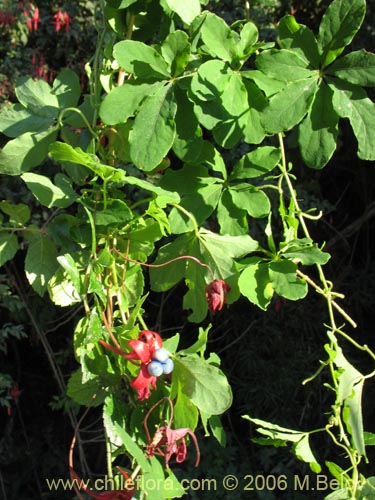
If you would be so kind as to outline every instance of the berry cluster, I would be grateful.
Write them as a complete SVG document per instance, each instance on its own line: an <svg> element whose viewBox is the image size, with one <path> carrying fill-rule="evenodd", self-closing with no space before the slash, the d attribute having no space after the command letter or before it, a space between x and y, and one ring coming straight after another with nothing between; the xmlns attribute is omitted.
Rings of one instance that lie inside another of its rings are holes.
<svg viewBox="0 0 375 500"><path fill-rule="evenodd" d="M169 374L173 371L174 367L173 360L169 358L169 354L167 350L163 348L159 348L154 352L152 356L152 360L147 366L148 373L153 376L158 377L163 374Z"/></svg>

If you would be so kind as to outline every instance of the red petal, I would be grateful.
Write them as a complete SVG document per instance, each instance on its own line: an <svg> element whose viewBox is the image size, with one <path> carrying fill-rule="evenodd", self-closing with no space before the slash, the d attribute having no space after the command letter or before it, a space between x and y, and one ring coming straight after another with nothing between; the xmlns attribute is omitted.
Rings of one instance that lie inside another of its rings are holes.
<svg viewBox="0 0 375 500"><path fill-rule="evenodd" d="M132 359L139 359L142 363L146 363L150 362L152 358L152 354L150 352L150 348L148 344L139 340L130 340L128 343L129 345L133 350L137 357L135 358L129 358Z"/></svg>

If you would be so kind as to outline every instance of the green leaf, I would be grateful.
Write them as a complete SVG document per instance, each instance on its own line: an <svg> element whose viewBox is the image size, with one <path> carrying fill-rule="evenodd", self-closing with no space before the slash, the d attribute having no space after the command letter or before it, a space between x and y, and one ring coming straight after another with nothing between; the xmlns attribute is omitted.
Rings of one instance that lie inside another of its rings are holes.
<svg viewBox="0 0 375 500"><path fill-rule="evenodd" d="M264 192L248 184L241 183L235 186L233 186L228 190L232 199L234 205L241 209L246 210L249 215L256 218L266 217L269 213L271 209L270 201Z"/></svg>
<svg viewBox="0 0 375 500"><path fill-rule="evenodd" d="M237 41L235 38L235 34L228 26L223 19L210 12L205 11L202 17L204 20L200 27L201 38L205 45L205 49L213 56L228 62L233 61L237 56Z"/></svg>
<svg viewBox="0 0 375 500"><path fill-rule="evenodd" d="M56 161L69 162L80 165L84 165L105 181L119 182L124 181L126 175L124 170L119 169L102 164L96 155L84 152L81 148L78 147L74 148L68 144L60 142L55 142L49 146L49 151L52 157Z"/></svg>
<svg viewBox="0 0 375 500"><path fill-rule="evenodd" d="M234 236L239 235L247 234L248 232L247 216L245 211L234 205L233 201L228 189L225 189L222 193L222 195L218 203L217 210L217 216L221 234L234 235Z"/></svg>
<svg viewBox="0 0 375 500"><path fill-rule="evenodd" d="M368 477L365 479L365 483L363 486L361 490L361 495L359 498L362 500L374 500L375 498L375 476L370 476L372 477Z"/></svg>
<svg viewBox="0 0 375 500"><path fill-rule="evenodd" d="M0 210L9 216L9 224L16 226L24 226L26 222L30 219L31 213L30 209L27 205L23 204L13 204L3 199L0 203Z"/></svg>
<svg viewBox="0 0 375 500"><path fill-rule="evenodd" d="M137 186L140 188L153 193L155 198L155 202L159 208L163 208L169 203L179 203L180 198L177 192L171 192L161 187L155 185L148 181L131 176L127 176L124 183Z"/></svg>
<svg viewBox="0 0 375 500"><path fill-rule="evenodd" d="M189 396L182 391L180 380L177 376L173 376L172 381L171 394L177 394L174 397L174 426L177 428L190 428L193 432L196 428L198 423L199 412L195 404L191 401ZM177 388L173 387L175 384Z"/></svg>
<svg viewBox="0 0 375 500"><path fill-rule="evenodd" d="M191 48L188 36L184 31L176 30L168 35L161 46L161 54L168 65L172 76L177 77L183 73L190 57L190 50ZM184 2L185 6L186 2Z"/></svg>
<svg viewBox="0 0 375 500"><path fill-rule="evenodd" d="M112 199L107 202L106 208L98 209L95 215L95 224L99 226L108 226L114 224L118 224L123 225L131 220L132 216L132 213L128 205L123 201L119 199Z"/></svg>
<svg viewBox="0 0 375 500"><path fill-rule="evenodd" d="M10 140L3 148L0 153L0 173L11 175L19 175L23 172L27 171L42 163L47 155L50 144L56 140L57 130L52 128L38 133L33 133L27 132L14 139Z"/></svg>
<svg viewBox="0 0 375 500"><path fill-rule="evenodd" d="M375 136L373 132L375 125L375 105L367 96L366 92L359 87L349 84L340 83L337 80L329 84L334 93L333 96L333 106L337 114L343 118L348 118L358 142L358 157L365 160L375 160Z"/></svg>
<svg viewBox="0 0 375 500"><path fill-rule="evenodd" d="M144 287L144 279L142 270L140 266L136 265L130 267L126 272L126 276L125 280L122 285L121 290L121 295L123 299L123 304L127 309L131 308L137 304L142 295Z"/></svg>
<svg viewBox="0 0 375 500"><path fill-rule="evenodd" d="M100 107L100 116L103 122L108 125L115 125L121 123L125 123L128 119L136 114L143 100L159 91L163 86L163 82L158 82L153 84L139 83L136 81L129 80L122 85L111 90L111 92L104 97Z"/></svg>
<svg viewBox="0 0 375 500"><path fill-rule="evenodd" d="M60 108L64 109L70 107L76 107L81 93L81 88L79 78L77 74L73 71L69 69L63 69L57 76L53 82L52 93L57 97L58 103Z"/></svg>
<svg viewBox="0 0 375 500"><path fill-rule="evenodd" d="M143 451L135 442L131 437L125 430L124 428L120 426L116 421L115 423L116 431L126 449L133 458L135 459L142 469L144 473L145 472L150 470L150 465L148 460L145 456Z"/></svg>
<svg viewBox="0 0 375 500"><path fill-rule="evenodd" d="M67 395L74 401L80 405L96 407L102 405L107 395L106 391L101 386L98 377L93 378L83 383L82 380L83 375L81 367L72 374L67 385Z"/></svg>
<svg viewBox="0 0 375 500"><path fill-rule="evenodd" d="M221 445L221 446L226 447L227 440L226 438L226 434L222 424L219 416L215 415L214 415L210 417L209 422L210 428L213 435Z"/></svg>
<svg viewBox="0 0 375 500"><path fill-rule="evenodd" d="M323 80L314 98L310 110L298 129L298 140L302 157L304 161L309 167L319 169L325 166L335 152L338 134L338 125L339 117L332 106L333 93Z"/></svg>
<svg viewBox="0 0 375 500"><path fill-rule="evenodd" d="M243 156L235 165L233 170L230 176L230 180L251 178L255 178L268 173L274 169L279 162L281 157L280 149L272 146L262 146L264 147L259 147Z"/></svg>
<svg viewBox="0 0 375 500"><path fill-rule="evenodd" d="M43 296L47 288L48 282L55 272L58 266L57 263L57 255L55 246L49 238L39 233L33 237L27 251L25 261L25 270L26 276L30 284L37 293L41 296Z"/></svg>
<svg viewBox="0 0 375 500"><path fill-rule="evenodd" d="M338 387L337 396L340 403L344 405L343 417L348 431L352 436L354 445L359 454L365 455L365 446L363 428L362 405L362 392L365 379L363 375L347 360L338 344L334 334L328 331L328 336L334 344L336 354L334 358L334 362L338 369Z"/></svg>
<svg viewBox="0 0 375 500"><path fill-rule="evenodd" d="M208 311L208 304L204 292L206 288L206 276L207 272L205 268L197 264L190 260L186 264L185 283L189 289L183 298L183 309L190 311L188 318L190 322L201 323L206 316ZM200 255L199 247L197 241L194 242L188 253L196 255Z"/></svg>
<svg viewBox="0 0 375 500"><path fill-rule="evenodd" d="M190 0L187 2L184 0L166 0L167 5L172 11L177 13L184 23L189 24L193 21L193 19L199 15L201 11L200 2L199 0Z"/></svg>
<svg viewBox="0 0 375 500"><path fill-rule="evenodd" d="M305 26L300 24L296 21L295 17L291 15L287 15L281 19L278 26L279 40L280 46L284 49L290 49L304 59L314 69L318 69L320 58L317 41L312 31Z"/></svg>
<svg viewBox="0 0 375 500"><path fill-rule="evenodd" d="M219 235L202 228L199 234L200 238L200 249L203 257L202 261L209 264L217 275L225 279L235 272L234 258L238 258L258 250L259 246L258 242L247 235L232 236L228 235Z"/></svg>
<svg viewBox="0 0 375 500"><path fill-rule="evenodd" d="M13 258L17 252L19 247L17 238L15 234L11 233L0 233L0 268L7 262Z"/></svg>
<svg viewBox="0 0 375 500"><path fill-rule="evenodd" d="M243 130L248 123L248 116L246 112L248 107L248 96L246 88L240 76L234 72L228 75L228 81L225 91L221 97L221 104L227 114L226 118L218 123L213 130L214 137L217 143L228 149L234 147L243 136Z"/></svg>
<svg viewBox="0 0 375 500"><path fill-rule="evenodd" d="M308 64L305 59L300 57L297 53L291 50L280 49L272 49L267 51L263 51L256 59L256 67L267 75L281 81L288 82L309 78L314 73L309 69L307 68Z"/></svg>
<svg viewBox="0 0 375 500"><path fill-rule="evenodd" d="M71 281L78 293L80 293L82 287L81 285L80 272L77 266L74 258L69 254L67 253L57 257L57 260L62 267L66 272L67 275ZM96 328L91 328L91 334L95 329ZM91 318L97 318L97 316L92 315Z"/></svg>
<svg viewBox="0 0 375 500"><path fill-rule="evenodd" d="M227 66L225 62L216 60L211 60L202 64L193 76L191 83L191 91L194 102L201 101L216 101L220 95L224 92L228 83L228 75L234 74Z"/></svg>
<svg viewBox="0 0 375 500"><path fill-rule="evenodd" d="M193 215L198 225L202 225L213 212L216 207L220 197L222 188L221 184L217 184L215 183L198 188L196 193L186 195L179 205ZM195 227L192 221L184 212L176 208L173 208L170 214L169 219L171 230L174 234L180 234L191 230Z"/></svg>
<svg viewBox="0 0 375 500"><path fill-rule="evenodd" d="M297 431L279 426L266 421L250 417L246 415L241 417L257 425L256 431L268 437L270 445L275 440L289 442L293 443L292 449L297 458L309 464L312 470L317 473L321 472L321 467L317 461L309 445L309 433Z"/></svg>
<svg viewBox="0 0 375 500"><path fill-rule="evenodd" d="M327 263L330 258L330 254L319 249L310 239L307 238L305 239L290 241L285 249L282 250L282 255L286 258L298 262L302 263L304 265L312 265L316 264L323 265Z"/></svg>
<svg viewBox="0 0 375 500"><path fill-rule="evenodd" d="M247 57L255 50L253 46L257 42L259 33L257 28L255 24L251 22L244 23L244 25L240 33L240 39L237 48L241 59Z"/></svg>
<svg viewBox="0 0 375 500"><path fill-rule="evenodd" d="M202 131L194 112L193 104L188 99L185 92L184 92L177 87L175 89L175 94L177 106L177 110L175 118L176 130L176 136L173 145L173 151L176 155L179 158L185 162L193 162L197 160L201 153L203 145L203 140Z"/></svg>
<svg viewBox="0 0 375 500"><path fill-rule="evenodd" d="M238 283L240 291L248 300L262 309L266 310L272 298L274 291L270 278L268 264L264 263L256 263L246 267L240 276Z"/></svg>
<svg viewBox="0 0 375 500"><path fill-rule="evenodd" d="M144 220L142 219L139 220L137 226L133 226L127 243L126 244L129 254L133 259L145 261L150 254L154 251L154 243L162 238L163 233L159 223L150 218Z"/></svg>
<svg viewBox="0 0 375 500"><path fill-rule="evenodd" d="M269 106L264 110L263 117L263 123L267 131L271 133L277 133L289 130L299 123L307 113L314 95L317 89L317 80L314 78L309 78L292 82L270 99Z"/></svg>
<svg viewBox="0 0 375 500"><path fill-rule="evenodd" d="M339 489L334 491L325 497L324 500L350 500L353 498L349 488L341 488Z"/></svg>
<svg viewBox="0 0 375 500"><path fill-rule="evenodd" d="M130 155L135 165L142 170L150 171L157 167L168 152L172 146L175 138L175 124L174 120L177 108L171 84L168 84L146 99L136 117L130 139Z"/></svg>
<svg viewBox="0 0 375 500"><path fill-rule="evenodd" d="M218 415L226 411L232 405L232 391L225 376L221 370L205 361L199 358L193 357L184 357L175 361L174 377L178 378L183 393L190 398L193 403L202 411L210 415Z"/></svg>
<svg viewBox="0 0 375 500"><path fill-rule="evenodd" d="M248 111L242 121L246 124L243 130L244 140L250 144L258 144L262 142L266 134L265 130L262 123L262 113L268 104L265 96L256 84L245 79L243 83L246 89L248 96L248 106L247 104ZM247 117L247 122L244 121Z"/></svg>
<svg viewBox="0 0 375 500"><path fill-rule="evenodd" d="M204 354L207 346L208 336L211 325L208 325L210 326L205 329L201 327L199 328L199 332L197 341L192 345L188 348L181 350L179 354L187 355L190 354L194 354L198 353L202 358Z"/></svg>
<svg viewBox="0 0 375 500"><path fill-rule="evenodd" d="M114 57L122 68L129 73L135 74L137 78L141 78L144 80L167 78L171 75L170 74L167 63L159 53L154 48L143 43L143 42L131 40L125 40L115 43L113 53Z"/></svg>
<svg viewBox="0 0 375 500"><path fill-rule="evenodd" d="M364 437L365 445L368 446L375 446L375 434L370 432L364 432Z"/></svg>
<svg viewBox="0 0 375 500"><path fill-rule="evenodd" d="M7 107L0 112L0 131L9 137L14 138L28 132L39 132L49 128L52 122L50 117L39 116L33 113L19 104L14 104Z"/></svg>
<svg viewBox="0 0 375 500"><path fill-rule="evenodd" d="M252 70L245 71L241 71L241 75L246 81L250 80L253 87L255 85L258 89L259 94L259 89L263 90L261 94L266 102L265 96L269 97L277 93L285 87L285 82L279 81L269 76L258 70Z"/></svg>
<svg viewBox="0 0 375 500"><path fill-rule="evenodd" d="M375 87L375 54L366 51L363 49L358 51L352 52L335 61L327 70L327 74L335 76L350 83L367 87Z"/></svg>
<svg viewBox="0 0 375 500"><path fill-rule="evenodd" d="M51 87L42 79L33 80L31 77L21 77L16 81L15 91L17 98L22 105L33 113L39 116L49 118L57 118L59 111L59 102L56 96L52 92Z"/></svg>
<svg viewBox="0 0 375 500"><path fill-rule="evenodd" d="M189 290L184 299L183 306L193 310L188 319L197 322L202 321L207 313L207 301L205 295L206 282L213 280L206 266L209 265L215 276L219 276L225 279L236 272L234 259L242 256L257 249L259 244L248 235L234 236L216 234L202 228L197 236L195 233L188 233L180 236L174 241L160 248L158 255L154 263L159 265L170 261L180 256L191 256L196 258L205 265L201 265L197 262L190 259L175 260L166 266L150 269L151 286L154 291L166 291L185 277Z"/></svg>
<svg viewBox="0 0 375 500"><path fill-rule="evenodd" d="M170 263L168 262L180 256L186 255L191 244L192 236L191 234L185 234L178 237L174 241L163 246L159 249L157 257L153 263L154 264L159 266L162 264L166 263L166 265L158 268L151 268L150 272L151 288L155 291L166 291L179 282L184 277L186 269L186 260L184 259L178 260Z"/></svg>
<svg viewBox="0 0 375 500"><path fill-rule="evenodd" d="M269 264L269 273L272 285L277 294L290 300L298 300L303 298L307 295L308 289L307 284L296 276L297 265L289 260L284 260L282 261L274 261Z"/></svg>
<svg viewBox="0 0 375 500"><path fill-rule="evenodd" d="M49 208L54 207L64 208L70 206L77 198L77 196L71 187L67 178L61 174L57 174L56 178L62 187L57 186L51 182L51 180L47 177L39 174L29 173L21 174L22 179L39 202L44 206Z"/></svg>
<svg viewBox="0 0 375 500"><path fill-rule="evenodd" d="M321 60L323 67L327 66L335 60L350 43L362 24L365 15L366 7L366 0L333 0L327 9L320 24L318 38L318 44L322 55Z"/></svg>
<svg viewBox="0 0 375 500"><path fill-rule="evenodd" d="M54 274L51 278L48 283L48 291L51 299L53 303L59 306L64 307L70 306L77 303L81 302L81 297L79 293L73 284L66 271L61 268L59 268Z"/></svg>

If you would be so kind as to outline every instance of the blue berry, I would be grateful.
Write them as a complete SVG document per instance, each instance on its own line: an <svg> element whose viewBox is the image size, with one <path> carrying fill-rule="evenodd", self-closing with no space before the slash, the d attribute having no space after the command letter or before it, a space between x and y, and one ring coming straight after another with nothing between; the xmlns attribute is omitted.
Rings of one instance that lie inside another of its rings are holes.
<svg viewBox="0 0 375 500"><path fill-rule="evenodd" d="M153 376L159 377L163 372L164 369L163 364L156 360L152 360L147 366L148 373Z"/></svg>
<svg viewBox="0 0 375 500"><path fill-rule="evenodd" d="M161 349L157 349L153 354L152 359L160 362L161 363L165 363L169 358L169 352L164 348L159 348Z"/></svg>
<svg viewBox="0 0 375 500"><path fill-rule="evenodd" d="M174 367L174 363L172 359L169 358L165 361L167 362L162 363L163 371L164 374L169 374L173 371Z"/></svg>

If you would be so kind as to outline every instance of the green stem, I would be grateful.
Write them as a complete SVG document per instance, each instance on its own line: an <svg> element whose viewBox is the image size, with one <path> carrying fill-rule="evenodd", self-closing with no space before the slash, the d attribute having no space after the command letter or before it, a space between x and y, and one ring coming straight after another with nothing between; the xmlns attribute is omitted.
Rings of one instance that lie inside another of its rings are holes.
<svg viewBox="0 0 375 500"><path fill-rule="evenodd" d="M105 429L105 436L106 450L107 470L108 478L113 481L112 461L112 456L110 439Z"/></svg>
<svg viewBox="0 0 375 500"><path fill-rule="evenodd" d="M194 216L190 212L180 205L176 203L170 203L170 204L183 213L192 221L194 227L194 231L197 237L199 238L199 228L196 220Z"/></svg>
<svg viewBox="0 0 375 500"><path fill-rule="evenodd" d="M63 110L62 110L58 118L58 124L60 128L64 125L63 122L64 115L69 112L74 112L78 114L81 117L85 124L87 128L95 139L99 141L99 137L98 135L91 126L87 118L83 112L79 109L74 107L70 107Z"/></svg>

